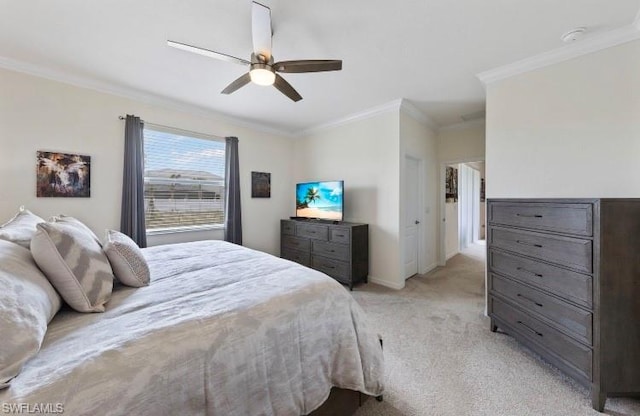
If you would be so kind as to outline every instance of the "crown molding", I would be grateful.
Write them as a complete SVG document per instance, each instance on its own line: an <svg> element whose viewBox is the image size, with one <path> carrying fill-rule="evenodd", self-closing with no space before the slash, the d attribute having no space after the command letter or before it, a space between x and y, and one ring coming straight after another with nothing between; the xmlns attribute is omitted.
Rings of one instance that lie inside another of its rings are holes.
<svg viewBox="0 0 640 416"><path fill-rule="evenodd" d="M374 117L378 115L394 112L402 112L413 118L430 129L436 134L439 127L434 121L420 110L412 103L405 99L397 99L390 102L377 106L337 119L299 131L294 135L297 137L304 137L318 132L323 131L344 125Z"/></svg>
<svg viewBox="0 0 640 416"><path fill-rule="evenodd" d="M439 128L439 132L458 131L478 126L482 126L486 125L486 121L484 117L480 119L475 119L458 123L443 126Z"/></svg>
<svg viewBox="0 0 640 416"><path fill-rule="evenodd" d="M439 129L439 125L432 119L418 108L412 103L406 99L401 99L400 111L403 112L421 123L434 132L432 133L437 133Z"/></svg>
<svg viewBox="0 0 640 416"><path fill-rule="evenodd" d="M574 43L525 59L480 73L476 75L485 86L494 82L516 75L558 63L635 40L640 39L640 12L632 24L605 32L601 34L596 34Z"/></svg>
<svg viewBox="0 0 640 416"><path fill-rule="evenodd" d="M400 111L402 103L402 99L398 99L387 103L380 105L337 119L298 131L295 135L297 137L303 137L322 131L349 124L358 121L374 117L378 115L384 114L395 111Z"/></svg>
<svg viewBox="0 0 640 416"><path fill-rule="evenodd" d="M266 133L288 137L293 137L292 132L269 127L199 106L182 102L131 88L127 88L81 76L73 75L60 71L5 57L0 56L0 68L38 77L70 85L132 100L151 105L155 105L167 109L179 111L198 116L220 119L234 125Z"/></svg>

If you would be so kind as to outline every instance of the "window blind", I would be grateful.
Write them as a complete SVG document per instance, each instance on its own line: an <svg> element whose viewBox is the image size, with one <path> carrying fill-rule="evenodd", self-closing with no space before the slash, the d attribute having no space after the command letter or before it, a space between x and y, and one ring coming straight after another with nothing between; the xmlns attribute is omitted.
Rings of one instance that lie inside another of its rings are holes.
<svg viewBox="0 0 640 416"><path fill-rule="evenodd" d="M144 165L145 169L144 188L145 217L147 231L177 231L224 224L224 205L225 143L221 139L183 131L157 128L153 125L144 129Z"/></svg>

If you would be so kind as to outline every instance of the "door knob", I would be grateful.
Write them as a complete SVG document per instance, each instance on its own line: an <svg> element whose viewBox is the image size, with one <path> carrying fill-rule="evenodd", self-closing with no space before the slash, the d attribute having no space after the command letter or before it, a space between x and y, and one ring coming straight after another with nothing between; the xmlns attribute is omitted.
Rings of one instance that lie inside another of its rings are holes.
<svg viewBox="0 0 640 416"><path fill-rule="evenodd" d="M416 225L420 223L420 221L416 220L415 219L415 223Z"/></svg>

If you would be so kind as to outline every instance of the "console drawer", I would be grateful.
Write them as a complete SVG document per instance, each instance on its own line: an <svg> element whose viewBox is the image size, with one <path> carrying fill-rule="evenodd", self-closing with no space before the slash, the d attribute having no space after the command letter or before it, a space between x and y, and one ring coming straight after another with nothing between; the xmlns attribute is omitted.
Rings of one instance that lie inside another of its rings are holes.
<svg viewBox="0 0 640 416"><path fill-rule="evenodd" d="M290 221L282 220L281 223L281 234L288 235L295 235L295 223L294 221Z"/></svg>
<svg viewBox="0 0 640 416"><path fill-rule="evenodd" d="M540 345L563 360L567 364L590 381L592 372L592 350L540 321L503 301L493 296L491 298L491 315L498 320L503 322L519 334L535 343Z"/></svg>
<svg viewBox="0 0 640 416"><path fill-rule="evenodd" d="M284 249L291 249L296 250L309 251L311 244L309 240L292 236L286 235L281 235L281 247L284 251Z"/></svg>
<svg viewBox="0 0 640 416"><path fill-rule="evenodd" d="M336 279L347 283L350 281L350 277L349 264L345 262L314 255L311 260L312 267Z"/></svg>
<svg viewBox="0 0 640 416"><path fill-rule="evenodd" d="M592 273L592 241L590 240L567 237L496 227L490 227L489 232L490 246L518 253L554 263L580 271L588 273Z"/></svg>
<svg viewBox="0 0 640 416"><path fill-rule="evenodd" d="M526 283L545 290L584 306L592 309L593 301L593 280L591 276L575 272L522 257L490 249L488 256L489 270L517 279Z"/></svg>
<svg viewBox="0 0 640 416"><path fill-rule="evenodd" d="M281 257L285 259L293 261L307 267L310 266L310 253L291 249L283 249L281 253Z"/></svg>
<svg viewBox="0 0 640 416"><path fill-rule="evenodd" d="M571 305L559 299L511 280L492 274L491 275L490 286L492 291L501 295L509 299L523 308L541 315L557 324L567 332L574 336L576 339L589 345L592 345L592 313Z"/></svg>
<svg viewBox="0 0 640 416"><path fill-rule="evenodd" d="M328 239L328 228L326 225L310 224L301 224L296 225L296 235L302 237L310 238L315 239L327 241Z"/></svg>
<svg viewBox="0 0 640 416"><path fill-rule="evenodd" d="M336 243L349 244L350 242L350 229L345 229L333 228L329 230L329 241L336 242Z"/></svg>
<svg viewBox="0 0 640 416"><path fill-rule="evenodd" d="M347 245L327 242L317 241L312 241L312 254L318 254L335 259L348 261L350 257L350 247Z"/></svg>
<svg viewBox="0 0 640 416"><path fill-rule="evenodd" d="M592 226L593 210L592 205L587 203L576 204L522 203L496 202L491 205L487 216L489 222L493 223L563 233L585 236L591 236L593 232Z"/></svg>

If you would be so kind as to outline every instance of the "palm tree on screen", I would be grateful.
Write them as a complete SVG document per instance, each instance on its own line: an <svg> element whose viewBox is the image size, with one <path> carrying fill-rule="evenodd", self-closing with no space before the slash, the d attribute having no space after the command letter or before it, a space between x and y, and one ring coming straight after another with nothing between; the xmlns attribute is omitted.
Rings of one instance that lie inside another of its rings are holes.
<svg viewBox="0 0 640 416"><path fill-rule="evenodd" d="M309 188L305 197L306 197L307 203L311 204L317 200L321 199L318 188Z"/></svg>

